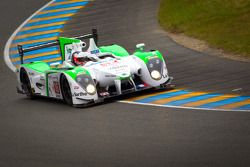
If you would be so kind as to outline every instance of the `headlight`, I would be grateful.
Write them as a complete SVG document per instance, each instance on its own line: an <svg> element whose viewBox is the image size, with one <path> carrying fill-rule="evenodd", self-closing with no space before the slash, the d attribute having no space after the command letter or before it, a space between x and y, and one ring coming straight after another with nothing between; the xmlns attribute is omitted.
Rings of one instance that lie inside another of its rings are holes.
<svg viewBox="0 0 250 167"><path fill-rule="evenodd" d="M161 75L159 71L153 70L151 73L151 77L156 80L160 80L161 79Z"/></svg>
<svg viewBox="0 0 250 167"><path fill-rule="evenodd" d="M92 95L96 93L96 89L94 85L92 84L88 84L86 88L87 93L91 95Z"/></svg>
<svg viewBox="0 0 250 167"><path fill-rule="evenodd" d="M91 77L90 75L82 74L80 75L78 75L76 79L77 82L88 94L93 95L96 93L96 88L94 82Z"/></svg>

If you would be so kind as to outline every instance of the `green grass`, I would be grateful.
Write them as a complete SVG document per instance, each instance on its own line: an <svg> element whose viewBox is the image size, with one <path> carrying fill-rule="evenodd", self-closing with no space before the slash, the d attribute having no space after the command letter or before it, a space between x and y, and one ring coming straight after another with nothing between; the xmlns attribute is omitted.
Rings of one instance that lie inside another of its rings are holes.
<svg viewBox="0 0 250 167"><path fill-rule="evenodd" d="M161 25L168 31L179 33L184 33L190 36L207 41L210 45L217 48L221 48L232 53L239 54L250 57L250 0L161 0L161 3L158 15L158 18Z"/></svg>

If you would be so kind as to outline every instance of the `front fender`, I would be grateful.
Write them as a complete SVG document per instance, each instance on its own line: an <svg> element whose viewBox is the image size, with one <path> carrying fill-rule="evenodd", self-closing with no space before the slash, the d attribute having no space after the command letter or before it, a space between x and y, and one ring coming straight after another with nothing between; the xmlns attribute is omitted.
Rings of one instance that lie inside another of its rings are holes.
<svg viewBox="0 0 250 167"><path fill-rule="evenodd" d="M96 86L94 81L91 75L90 76L90 72L85 69L81 67L80 68L82 69L78 69L67 71L66 71L62 74L65 75L69 83L72 95L73 104L74 104L78 105L87 103L90 101L96 101L98 100L98 96L97 91L93 94L89 94L86 90L87 85L90 84ZM83 80L87 79L89 80L88 83L84 84L85 81Z"/></svg>
<svg viewBox="0 0 250 167"><path fill-rule="evenodd" d="M138 51L134 53L134 55L137 59L137 60L141 67L141 79L146 83L154 87L158 86L164 83L169 79L168 72L165 62L161 53L157 50L156 51L152 51L148 52ZM156 79L152 76L152 72L153 72L155 71L159 72L161 77Z"/></svg>

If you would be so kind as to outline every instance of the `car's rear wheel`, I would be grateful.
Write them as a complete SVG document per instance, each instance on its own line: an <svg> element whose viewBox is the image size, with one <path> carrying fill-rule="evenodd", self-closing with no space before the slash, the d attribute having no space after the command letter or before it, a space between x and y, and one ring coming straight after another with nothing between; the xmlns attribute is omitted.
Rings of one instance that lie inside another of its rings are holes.
<svg viewBox="0 0 250 167"><path fill-rule="evenodd" d="M70 105L71 107L73 104L72 95L71 91L70 86L67 79L65 75L62 75L60 79L61 90L63 98L66 104Z"/></svg>
<svg viewBox="0 0 250 167"><path fill-rule="evenodd" d="M20 74L20 78L22 85L22 87L27 97L32 98L30 99L34 99L34 97L35 97L31 87L31 84L27 73L25 69L22 68Z"/></svg>

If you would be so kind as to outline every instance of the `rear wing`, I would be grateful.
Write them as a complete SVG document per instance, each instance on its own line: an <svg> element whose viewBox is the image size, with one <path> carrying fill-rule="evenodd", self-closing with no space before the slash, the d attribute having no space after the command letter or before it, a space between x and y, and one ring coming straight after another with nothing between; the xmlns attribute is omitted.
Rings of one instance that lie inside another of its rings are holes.
<svg viewBox="0 0 250 167"><path fill-rule="evenodd" d="M57 40L56 41L44 44L34 46L25 48L24 49L22 45L18 45L17 48L18 46L19 57L20 55L20 61L22 65L24 61L23 62L24 53L27 53L28 52L37 50L50 47L55 46L59 46L61 41ZM73 37L73 39L77 39L80 40L93 38L96 44L97 44L98 40L98 38L97 29L92 29L92 33L77 37Z"/></svg>

